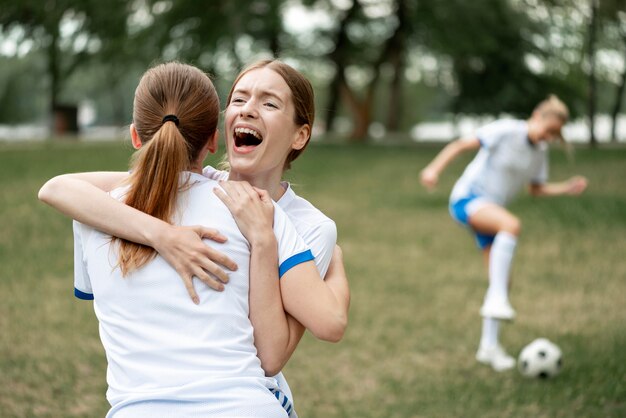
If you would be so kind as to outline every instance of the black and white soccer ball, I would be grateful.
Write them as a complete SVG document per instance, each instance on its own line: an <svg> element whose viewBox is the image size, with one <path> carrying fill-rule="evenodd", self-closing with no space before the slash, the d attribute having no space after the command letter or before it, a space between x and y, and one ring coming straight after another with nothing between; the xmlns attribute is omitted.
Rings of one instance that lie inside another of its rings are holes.
<svg viewBox="0 0 626 418"><path fill-rule="evenodd" d="M535 340L523 348L519 356L518 363L518 369L523 376L531 378L540 378L544 379L556 376L560 371L562 367L562 352L558 346L545 338L540 338Z"/></svg>

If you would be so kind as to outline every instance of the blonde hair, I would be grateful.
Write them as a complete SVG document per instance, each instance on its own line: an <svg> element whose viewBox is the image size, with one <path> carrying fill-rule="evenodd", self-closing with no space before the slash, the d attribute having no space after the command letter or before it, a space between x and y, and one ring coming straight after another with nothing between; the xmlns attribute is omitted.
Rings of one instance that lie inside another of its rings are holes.
<svg viewBox="0 0 626 418"><path fill-rule="evenodd" d="M569 111L567 105L562 101L555 95L551 93L546 99L542 101L535 107L534 111L537 112L543 116L547 116L549 115L558 117L564 124L569 118Z"/></svg>
<svg viewBox="0 0 626 418"><path fill-rule="evenodd" d="M125 199L126 204L169 223L173 214L180 185L180 173L189 169L209 140L216 132L219 115L219 99L213 84L208 76L196 67L176 62L171 62L158 65L150 69L143 75L135 92L133 115L133 122L142 146L132 157L131 174L128 180L129 187ZM156 255L155 249L118 238L113 238L113 242L119 241L119 265L123 275L142 266Z"/></svg>

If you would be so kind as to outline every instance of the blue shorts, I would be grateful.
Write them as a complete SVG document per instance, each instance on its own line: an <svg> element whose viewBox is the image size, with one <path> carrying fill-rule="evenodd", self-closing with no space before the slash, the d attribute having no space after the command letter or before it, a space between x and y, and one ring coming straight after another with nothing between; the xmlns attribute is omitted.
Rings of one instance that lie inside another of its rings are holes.
<svg viewBox="0 0 626 418"><path fill-rule="evenodd" d="M470 196L455 200L450 202L449 207L449 211L453 219L470 230L474 236L477 244L480 249L484 249L493 243L495 235L482 234L474 230L469 224L469 217L485 203L489 202L482 197L475 195L470 195Z"/></svg>

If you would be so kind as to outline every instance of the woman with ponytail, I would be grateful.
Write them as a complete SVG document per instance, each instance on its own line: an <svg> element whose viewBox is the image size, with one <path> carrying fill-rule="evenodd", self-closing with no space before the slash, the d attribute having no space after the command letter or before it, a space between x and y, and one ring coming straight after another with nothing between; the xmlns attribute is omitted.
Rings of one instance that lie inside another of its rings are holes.
<svg viewBox="0 0 626 418"><path fill-rule="evenodd" d="M274 277L273 270L289 283L295 295L307 295L296 300L297 305L289 305L288 312L296 320L329 338L342 335L346 322L346 306L341 298L320 280L312 255L283 211L274 204L266 192L254 189L248 210L264 221L254 223L254 230L247 229L248 223L235 220L216 192L223 193L219 183L202 175L202 163L207 154L217 150L218 98L210 79L195 67L178 63L167 63L152 68L144 74L135 93L133 123L130 128L133 146L138 150L133 157L130 174L123 185L112 190L109 195L136 212L211 238L214 259L232 270L228 276L220 275L221 270L215 270L214 286L218 281L224 291L216 292L206 285L198 286L196 304L191 303L175 269L151 247L118 238L75 221L75 295L81 299L92 300L108 362L107 379L107 398L112 407L106 417L133 418L170 416L183 417L293 417L291 404L274 379L267 377L254 344L256 333L250 320L249 289L254 285L257 292L272 301L281 294L278 281L267 280L265 276ZM288 317L282 305L276 304L268 312L275 320L273 333L287 343L289 339ZM39 198L49 203L55 187L43 187ZM253 270L261 278L253 283L248 275ZM311 321L307 315L322 319L323 326ZM98 201L93 200L93 208L97 211Z"/></svg>

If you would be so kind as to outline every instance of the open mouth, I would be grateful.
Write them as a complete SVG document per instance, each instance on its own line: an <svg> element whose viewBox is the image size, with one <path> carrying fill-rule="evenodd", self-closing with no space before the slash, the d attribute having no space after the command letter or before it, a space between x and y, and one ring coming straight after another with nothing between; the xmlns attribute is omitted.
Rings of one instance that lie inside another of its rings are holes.
<svg viewBox="0 0 626 418"><path fill-rule="evenodd" d="M240 127L235 129L234 134L234 143L237 148L244 147L255 147L261 144L262 140L262 135L253 129Z"/></svg>

